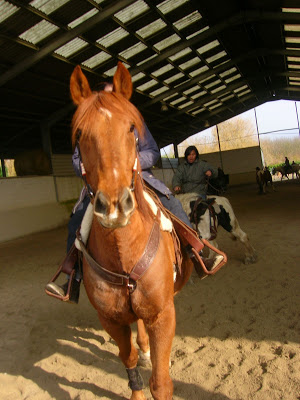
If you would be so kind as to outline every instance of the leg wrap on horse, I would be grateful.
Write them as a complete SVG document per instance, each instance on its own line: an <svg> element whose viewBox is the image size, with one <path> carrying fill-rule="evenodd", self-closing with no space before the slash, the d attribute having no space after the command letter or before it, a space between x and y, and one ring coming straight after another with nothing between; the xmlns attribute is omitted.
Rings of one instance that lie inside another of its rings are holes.
<svg viewBox="0 0 300 400"><path fill-rule="evenodd" d="M129 384L130 389L136 391L141 390L144 388L144 384L143 379L137 367L131 369L127 368L126 369L128 376L129 382L128 386Z"/></svg>

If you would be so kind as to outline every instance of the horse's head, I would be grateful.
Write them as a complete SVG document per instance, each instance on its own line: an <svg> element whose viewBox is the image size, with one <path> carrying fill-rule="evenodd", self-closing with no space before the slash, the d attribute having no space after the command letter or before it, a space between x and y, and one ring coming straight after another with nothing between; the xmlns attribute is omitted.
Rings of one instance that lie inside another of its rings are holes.
<svg viewBox="0 0 300 400"><path fill-rule="evenodd" d="M88 82L79 65L74 69L70 82L70 90L73 101L77 107L72 123L72 138L73 146L79 146L83 165L86 172L86 181L90 186L93 193L92 201L94 208L94 213L101 224L108 228L115 228L127 225L136 205L136 201L132 191L136 177L135 168L140 168L137 157L135 131L143 135L143 124L142 117L134 106L129 102L132 92L132 84L131 77L127 69L119 62L113 81L113 88L111 92L106 91L92 92Z"/></svg>

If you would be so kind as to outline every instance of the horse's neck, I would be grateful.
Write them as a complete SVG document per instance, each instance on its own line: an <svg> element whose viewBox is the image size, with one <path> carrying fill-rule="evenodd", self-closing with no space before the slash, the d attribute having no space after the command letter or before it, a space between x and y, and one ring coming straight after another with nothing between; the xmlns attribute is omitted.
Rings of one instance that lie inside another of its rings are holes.
<svg viewBox="0 0 300 400"><path fill-rule="evenodd" d="M130 220L130 222L126 227L118 228L111 230L102 227L94 217L90 234L88 246L91 253L98 263L107 269L117 272L130 272L132 268L141 256L146 245L152 226L153 220L146 218L136 209Z"/></svg>

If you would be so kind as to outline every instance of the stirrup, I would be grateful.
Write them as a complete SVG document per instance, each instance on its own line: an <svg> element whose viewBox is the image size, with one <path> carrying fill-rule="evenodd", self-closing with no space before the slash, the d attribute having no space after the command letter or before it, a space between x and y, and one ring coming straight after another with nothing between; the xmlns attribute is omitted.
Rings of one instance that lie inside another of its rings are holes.
<svg viewBox="0 0 300 400"><path fill-rule="evenodd" d="M45 291L47 295L54 297L63 301L69 301L70 299L71 288L75 277L76 270L74 266L79 257L78 256L78 251L74 244L73 244L69 252L60 265L57 271L50 281L49 280L48 284L56 281L62 272L65 273L69 274L69 279L67 291L64 297L58 294L53 293L45 288Z"/></svg>
<svg viewBox="0 0 300 400"><path fill-rule="evenodd" d="M54 293L47 289L47 284L45 288L45 293L50 296L54 297L62 301L67 302L70 300L70 297L72 285L75 278L75 275L76 271L74 268L71 273L68 281L68 285L66 293L64 296L57 294ZM54 276L48 283L48 284L54 282L58 277L62 271L61 268L60 268Z"/></svg>
<svg viewBox="0 0 300 400"><path fill-rule="evenodd" d="M218 271L219 271L221 267L225 265L227 261L227 255L223 252L215 247L205 239L200 238L202 239L201 240L205 246L212 250L223 257L219 264L212 269L213 270L208 270L205 265L203 261L201 255L200 257L199 252L192 247L192 251L195 257L196 261L194 264L196 271L201 278L202 278L208 275L213 275ZM198 267L201 266L202 270Z"/></svg>

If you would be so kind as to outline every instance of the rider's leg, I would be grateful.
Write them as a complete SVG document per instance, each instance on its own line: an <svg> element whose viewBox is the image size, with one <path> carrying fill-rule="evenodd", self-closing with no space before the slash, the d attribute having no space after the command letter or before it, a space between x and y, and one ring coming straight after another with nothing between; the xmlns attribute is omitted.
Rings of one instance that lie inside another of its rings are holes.
<svg viewBox="0 0 300 400"><path fill-rule="evenodd" d="M90 198L86 196L76 209L76 211L72 214L68 224L67 252L68 253L72 246L76 238L76 231L80 226L86 210L90 202ZM70 297L70 302L78 303L79 296L80 290L81 274L77 261L74 265L76 272L75 277L72 283ZM53 282L46 285L47 290L62 297L64 297L66 294L69 282L69 275L67 280L64 284L60 286Z"/></svg>
<svg viewBox="0 0 300 400"><path fill-rule="evenodd" d="M187 225L193 229L192 225L179 200L172 195L166 196L157 191L158 196L163 205L177 217ZM223 256L218 255L213 259L209 259L201 256L203 261L207 269L211 270L217 267L223 260ZM199 195L204 201L206 198L206 194ZM190 250L189 254L191 258L196 258Z"/></svg>
<svg viewBox="0 0 300 400"><path fill-rule="evenodd" d="M168 195L168 198L164 195L157 191L158 192L156 192L161 202L165 208L166 208L182 221L192 229L192 225L187 215L183 209L181 204L179 200L172 195Z"/></svg>

